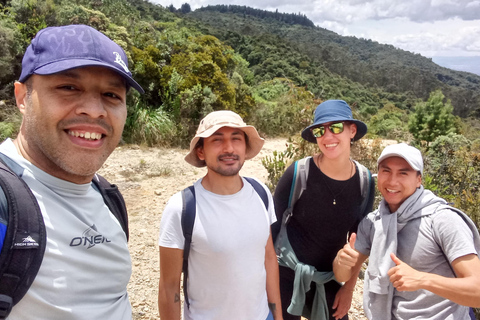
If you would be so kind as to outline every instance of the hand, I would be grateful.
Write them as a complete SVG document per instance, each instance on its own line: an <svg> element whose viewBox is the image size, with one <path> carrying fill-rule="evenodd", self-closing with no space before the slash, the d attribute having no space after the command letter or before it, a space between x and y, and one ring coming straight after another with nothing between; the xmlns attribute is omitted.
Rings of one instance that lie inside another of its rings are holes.
<svg viewBox="0 0 480 320"><path fill-rule="evenodd" d="M337 263L343 267L353 268L356 264L359 258L359 253L355 250L356 234L352 232L349 242L346 244L344 246L337 254L336 259Z"/></svg>
<svg viewBox="0 0 480 320"><path fill-rule="evenodd" d="M348 289L347 290L344 286L340 288L335 297L335 299L332 307L335 311L332 316L337 320L343 318L348 312L351 306L352 297L354 292Z"/></svg>
<svg viewBox="0 0 480 320"><path fill-rule="evenodd" d="M390 256L392 260L396 266L391 268L388 272L389 278L390 276L390 281L393 285L398 291L415 291L421 289L422 277L423 273L418 271L411 267L407 264L400 260L395 254L391 253Z"/></svg>

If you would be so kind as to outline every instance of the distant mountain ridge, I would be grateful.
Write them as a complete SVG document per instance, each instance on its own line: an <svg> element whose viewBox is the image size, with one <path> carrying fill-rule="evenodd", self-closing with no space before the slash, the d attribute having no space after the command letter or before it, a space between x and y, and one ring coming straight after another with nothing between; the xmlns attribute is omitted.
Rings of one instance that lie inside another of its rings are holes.
<svg viewBox="0 0 480 320"><path fill-rule="evenodd" d="M441 56L436 57L432 57L432 61L440 66L459 71L469 72L480 76L480 56L457 56L453 57Z"/></svg>
<svg viewBox="0 0 480 320"><path fill-rule="evenodd" d="M452 70L435 63L429 58L370 40L353 37L344 37L323 28L287 23L277 19L242 13L234 5L231 11L229 6L209 6L190 13L186 16L206 24L205 32L211 34L230 45L254 66L259 63L259 68L265 67L263 61L268 60L268 51L262 53L262 59L257 59L249 52L242 52L247 42L262 42L265 38L266 46L295 54L305 55L308 59L307 63L322 65L331 72L371 88L380 88L384 91L399 94L407 93L424 100L436 89L441 89L447 98L451 99L456 114L464 117L470 115L480 116L480 75ZM289 66L301 63L301 61L292 61ZM249 11L243 8L244 12Z"/></svg>
<svg viewBox="0 0 480 320"><path fill-rule="evenodd" d="M308 27L315 27L315 25L312 21L308 19L306 15L299 13L300 14L292 13L279 13L277 9L275 12L265 10L257 9L246 6L234 5L208 5L208 6L199 8L195 11L212 11L224 13L234 13L238 14L247 15L264 19L272 19L283 22L289 24L295 24L302 25Z"/></svg>

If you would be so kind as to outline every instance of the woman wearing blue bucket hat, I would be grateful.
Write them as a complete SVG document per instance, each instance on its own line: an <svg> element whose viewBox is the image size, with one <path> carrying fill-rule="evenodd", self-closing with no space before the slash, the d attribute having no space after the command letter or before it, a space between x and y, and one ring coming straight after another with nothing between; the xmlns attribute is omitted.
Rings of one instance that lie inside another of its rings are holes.
<svg viewBox="0 0 480 320"><path fill-rule="evenodd" d="M318 145L321 153L298 161L287 169L277 185L274 197L277 221L272 227L272 231L279 260L280 270L280 282L283 314L284 320L300 320L301 315L311 320L330 319L348 319L348 314L356 281L356 276L342 286L333 277L332 264L336 254L345 244L350 234L356 231L359 221L372 210L375 186L368 169L350 158L351 144L365 135L368 127L363 122L353 118L351 109L344 100L329 100L318 105L315 111L313 124L304 129L301 134L302 138ZM305 189L292 204L292 196L299 188L299 184ZM301 183L300 175L306 175L306 182Z"/></svg>

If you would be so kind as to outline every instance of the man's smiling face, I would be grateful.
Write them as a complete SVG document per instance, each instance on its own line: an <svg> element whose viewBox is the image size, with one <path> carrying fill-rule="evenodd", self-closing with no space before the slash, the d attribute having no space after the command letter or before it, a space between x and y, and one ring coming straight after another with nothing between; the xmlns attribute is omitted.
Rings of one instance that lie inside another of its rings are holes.
<svg viewBox="0 0 480 320"><path fill-rule="evenodd" d="M420 173L412 168L407 161L400 157L393 156L386 159L381 162L378 167L377 186L383 197L387 203L391 212L395 212L406 199L412 195L421 184L421 177Z"/></svg>
<svg viewBox="0 0 480 320"><path fill-rule="evenodd" d="M25 142L23 146L26 158L44 171L59 178L76 183L85 183L91 180L94 174L98 170L120 141L127 114L126 105L126 85L122 77L115 72L103 67L83 67L51 75L32 75L27 84L16 83L15 91L18 105L23 115L21 134Z"/></svg>

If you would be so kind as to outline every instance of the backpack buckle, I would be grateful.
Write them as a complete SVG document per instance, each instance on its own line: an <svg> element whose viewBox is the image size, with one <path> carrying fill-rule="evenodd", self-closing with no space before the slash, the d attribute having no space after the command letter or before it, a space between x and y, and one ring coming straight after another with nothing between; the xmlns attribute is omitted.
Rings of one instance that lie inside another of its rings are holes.
<svg viewBox="0 0 480 320"><path fill-rule="evenodd" d="M0 319L6 319L6 318L9 314L10 313L13 306L13 302L12 297L5 295L1 294L0 297Z"/></svg>

